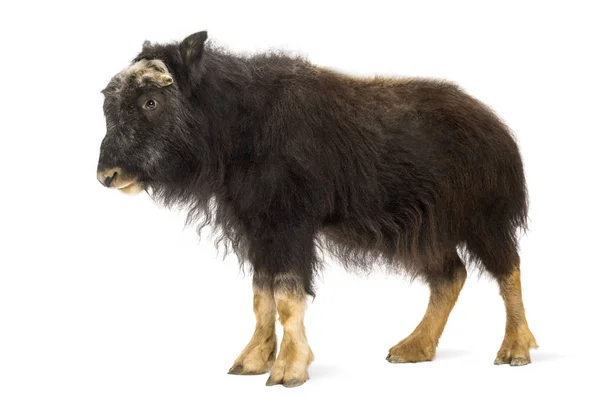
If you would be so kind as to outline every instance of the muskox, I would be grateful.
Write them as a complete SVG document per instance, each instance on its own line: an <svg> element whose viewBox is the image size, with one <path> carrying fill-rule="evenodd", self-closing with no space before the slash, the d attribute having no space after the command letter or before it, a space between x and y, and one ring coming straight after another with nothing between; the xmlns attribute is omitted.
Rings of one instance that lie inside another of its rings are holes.
<svg viewBox="0 0 600 408"><path fill-rule="evenodd" d="M130 193L146 191L160 203L187 209L189 221L201 227L210 224L228 246L252 270L256 329L250 341L231 367L230 374L258 374L272 371L266 385L301 386L308 378L308 367L313 359L303 324L307 296L315 296L314 278L319 269L321 250L326 250L349 268L368 268L376 264L423 279L430 286L430 301L425 315L413 333L390 349L386 360L395 363L433 360L438 341L467 276L465 262L472 263L497 279L506 308L506 332L495 363L517 366L530 363L529 349L537 345L526 320L521 293L518 233L526 227L528 201L521 155L509 128L487 107L454 84L440 80L412 78L358 78L316 66L302 58L274 52L248 56L236 55L208 43L206 32L198 32L178 43L156 44L146 43L130 65L111 79L103 91L107 131L101 146L97 176L102 185ZM278 356L275 331L276 315L285 330Z"/></svg>

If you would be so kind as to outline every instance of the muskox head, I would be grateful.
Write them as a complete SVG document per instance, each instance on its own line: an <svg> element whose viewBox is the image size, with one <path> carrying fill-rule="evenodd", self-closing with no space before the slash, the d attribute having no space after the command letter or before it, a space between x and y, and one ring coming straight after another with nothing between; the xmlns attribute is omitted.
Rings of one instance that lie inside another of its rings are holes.
<svg viewBox="0 0 600 408"><path fill-rule="evenodd" d="M189 36L179 45L153 46L146 42L142 52L131 64L112 78L104 90L104 112L106 119L106 136L102 142L96 178L105 186L127 193L138 193L153 183L176 183L190 174L197 165L198 145L193 129L197 128L198 113L194 111L191 101L192 80L198 75L199 63L207 36L205 31Z"/></svg>

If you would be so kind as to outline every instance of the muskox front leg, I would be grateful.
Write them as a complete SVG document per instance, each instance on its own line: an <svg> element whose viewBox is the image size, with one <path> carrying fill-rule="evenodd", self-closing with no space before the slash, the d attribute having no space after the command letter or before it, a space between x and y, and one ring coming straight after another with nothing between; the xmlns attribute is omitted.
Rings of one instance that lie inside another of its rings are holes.
<svg viewBox="0 0 600 408"><path fill-rule="evenodd" d="M256 325L254 333L250 341L236 360L229 371L229 374L239 374L243 375L262 374L268 372L274 363L277 349L277 342L275 329L276 313L276 304L272 288L261 284L261 279L260 274L255 274L253 281L253 289L254 293L253 306L256 319Z"/></svg>
<svg viewBox="0 0 600 408"><path fill-rule="evenodd" d="M304 318L306 307L306 293L300 280L292 274L283 274L276 277L274 283L274 296L277 310L284 332L279 354L272 368L271 373L266 385L282 384L286 387L295 387L301 385L308 380L308 367L313 360L314 356L308 344L304 324Z"/></svg>

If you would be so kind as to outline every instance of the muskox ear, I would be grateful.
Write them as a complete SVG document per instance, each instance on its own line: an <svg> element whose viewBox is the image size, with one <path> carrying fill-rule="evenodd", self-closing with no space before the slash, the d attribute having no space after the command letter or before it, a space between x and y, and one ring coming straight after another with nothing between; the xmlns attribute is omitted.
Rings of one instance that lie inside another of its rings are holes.
<svg viewBox="0 0 600 408"><path fill-rule="evenodd" d="M202 72L200 64L204 48L204 44L207 39L207 31L202 31L191 35L184 39L179 46L179 50L183 61L187 69L190 80L196 84L199 80Z"/></svg>

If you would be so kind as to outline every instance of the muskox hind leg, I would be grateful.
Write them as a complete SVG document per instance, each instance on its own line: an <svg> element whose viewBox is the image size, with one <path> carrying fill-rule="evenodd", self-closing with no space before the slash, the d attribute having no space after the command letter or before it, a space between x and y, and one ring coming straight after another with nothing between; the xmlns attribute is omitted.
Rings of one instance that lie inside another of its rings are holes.
<svg viewBox="0 0 600 408"><path fill-rule="evenodd" d="M229 374L240 374L244 375L257 374L262 374L268 372L274 363L277 349L277 342L275 329L276 315L276 304L274 295L271 288L265 288L258 284L258 274L254 275L253 289L254 293L253 306L256 319L256 327L253 335L250 341L236 360L229 371Z"/></svg>
<svg viewBox="0 0 600 408"><path fill-rule="evenodd" d="M386 360L392 363L402 363L428 361L434 359L439 339L466 279L466 270L458 255L454 253L436 267L426 271L425 276L427 277L430 288L430 300L425 314L421 322L409 336L390 349Z"/></svg>
<svg viewBox="0 0 600 408"><path fill-rule="evenodd" d="M497 280L506 310L506 319L505 336L494 363L498 364L509 364L513 366L525 365L531 363L529 348L537 348L537 343L528 325L523 304L520 273L520 260L514 239L511 234L506 232L507 229L498 228L494 230L478 236L494 237L486 240L473 236L467 243L469 251L478 257L487 271Z"/></svg>
<svg viewBox="0 0 600 408"><path fill-rule="evenodd" d="M495 360L494 364L509 364L512 366L519 366L531 363L529 349L538 347L535 338L530 330L526 319L522 296L520 273L519 267L513 267L509 273L498 278L500 289L500 293L504 301L506 309L506 320L505 337Z"/></svg>
<svg viewBox="0 0 600 408"><path fill-rule="evenodd" d="M306 308L306 300L307 296L303 285L298 277L292 274L283 274L275 277L273 285L275 301L279 319L284 331L279 354L272 368L271 373L266 385L282 384L286 387L295 387L301 385L308 380L308 367L315 358L308 344L304 324L304 316Z"/></svg>

